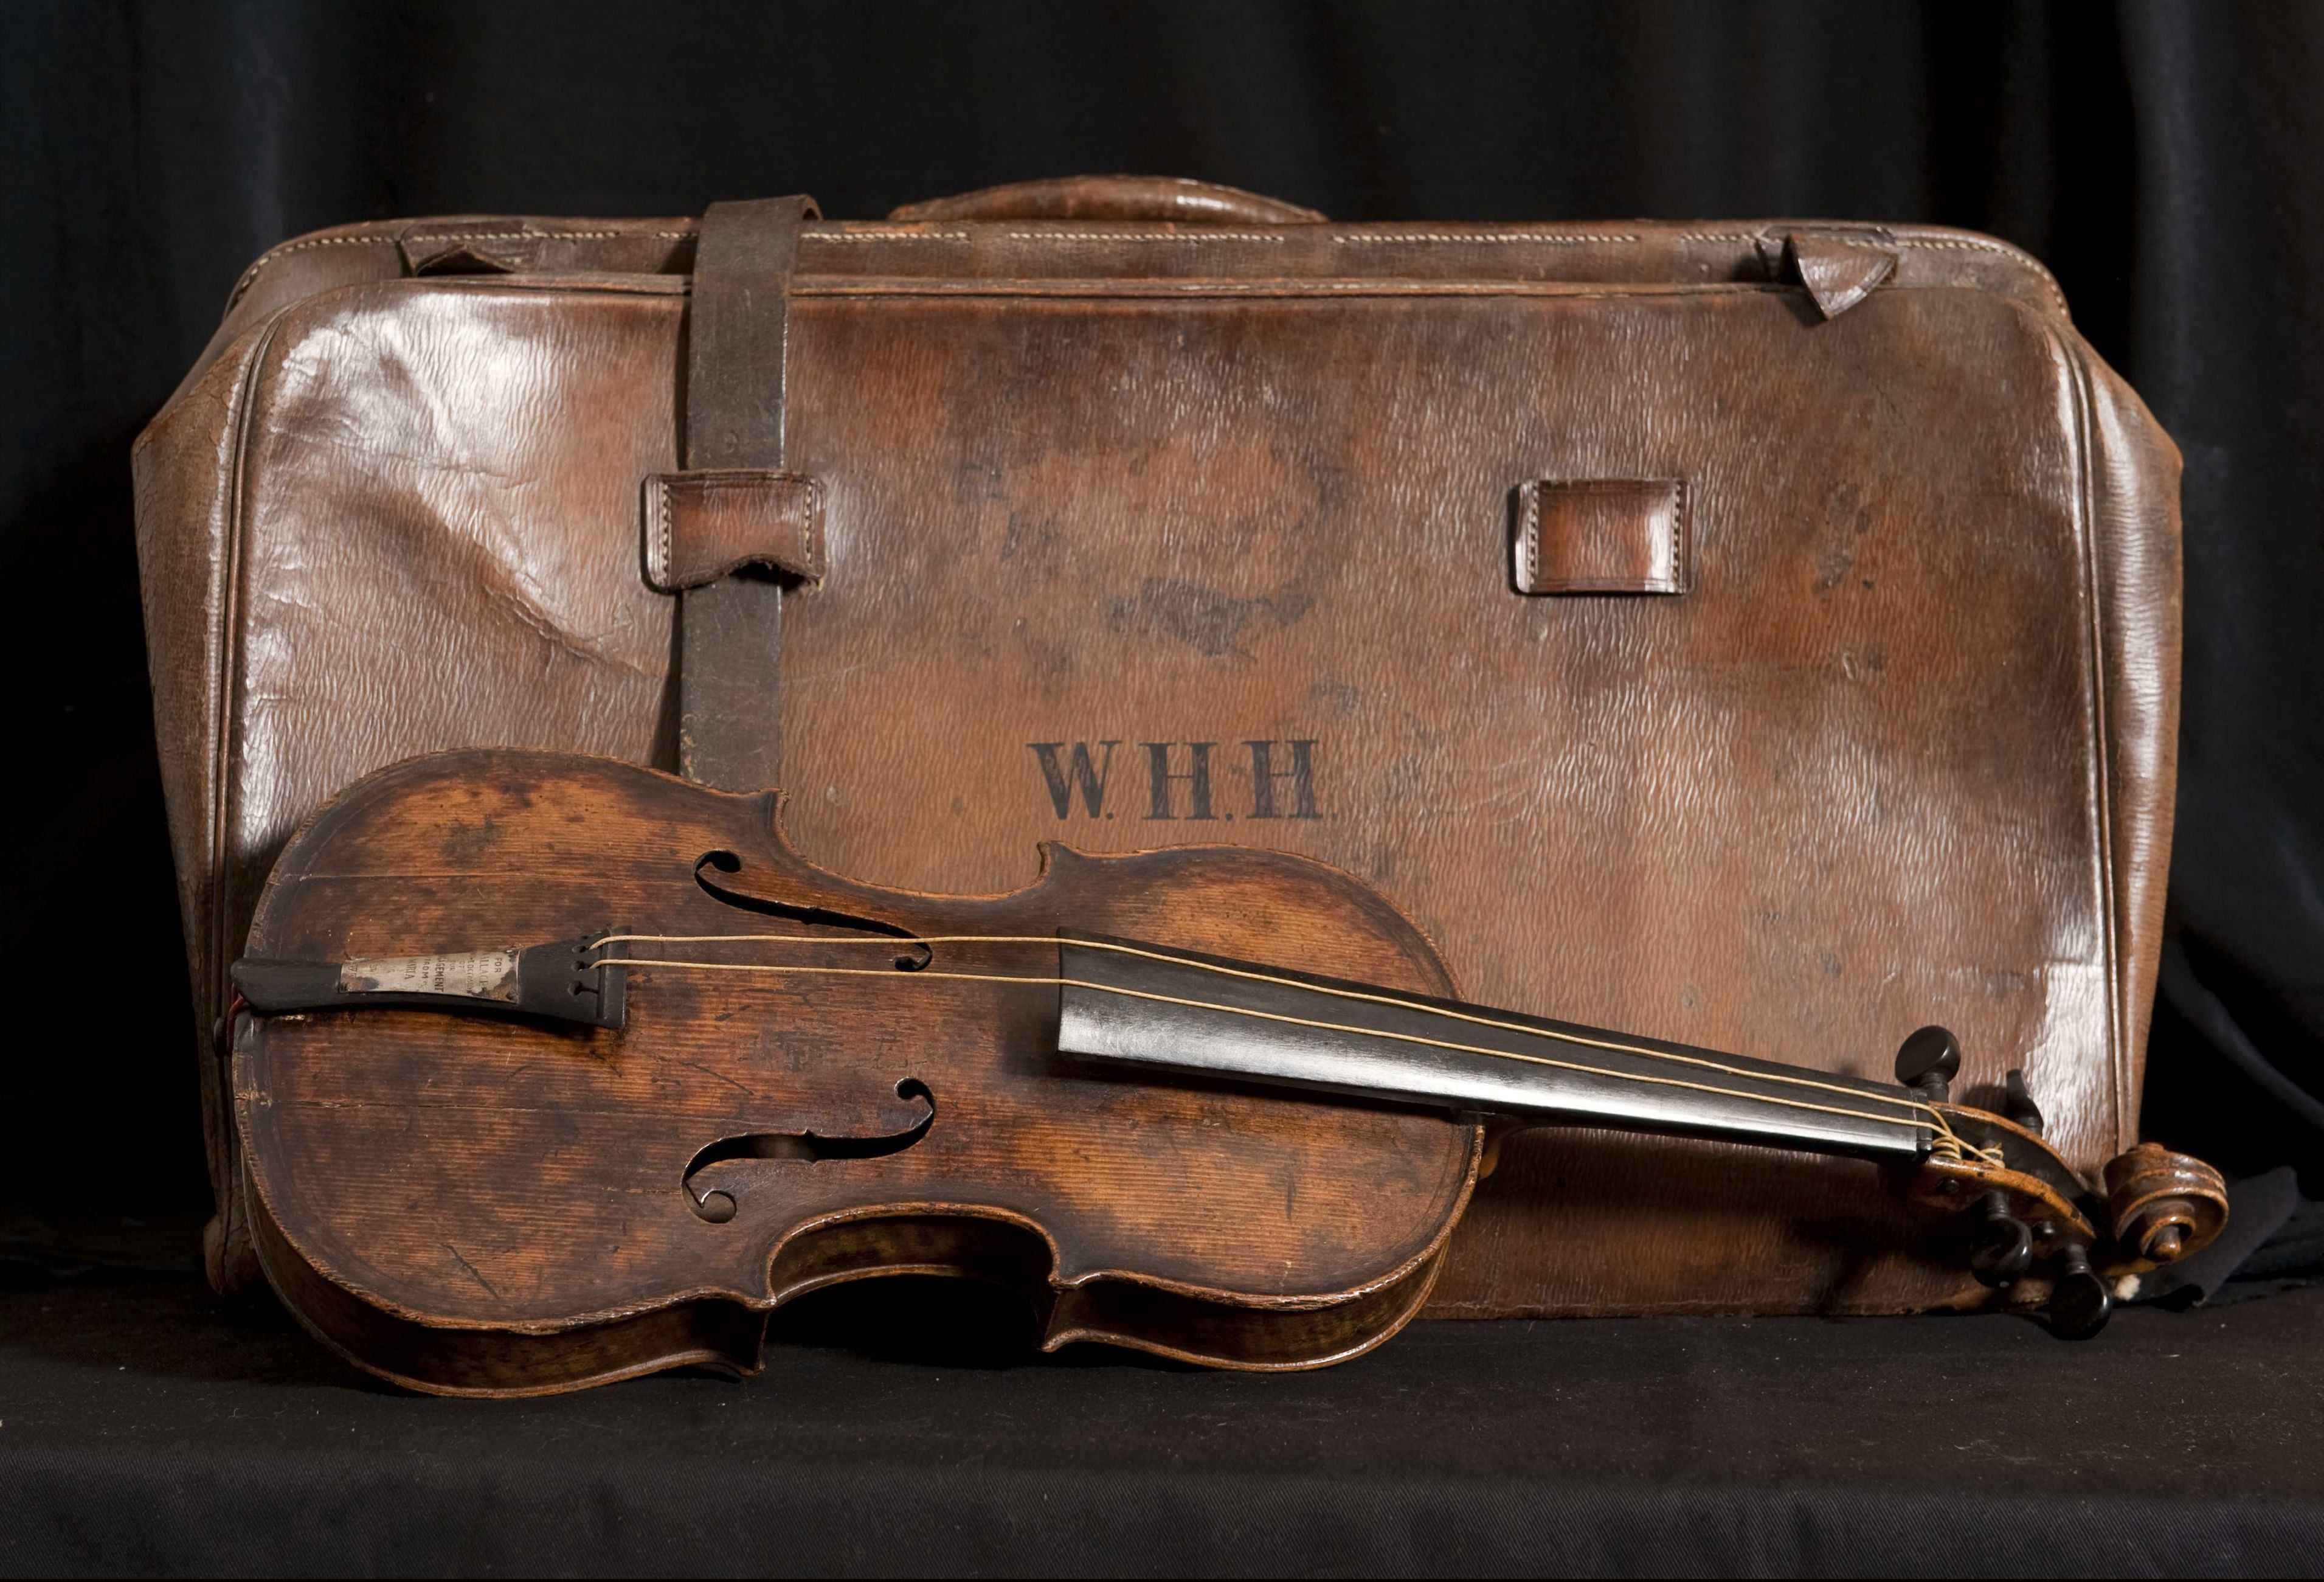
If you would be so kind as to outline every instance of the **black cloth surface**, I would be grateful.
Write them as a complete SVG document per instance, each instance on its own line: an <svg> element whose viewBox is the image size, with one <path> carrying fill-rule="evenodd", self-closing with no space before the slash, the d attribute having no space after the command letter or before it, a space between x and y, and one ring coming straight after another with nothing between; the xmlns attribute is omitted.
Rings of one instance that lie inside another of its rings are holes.
<svg viewBox="0 0 2324 1582"><path fill-rule="evenodd" d="M2024 1318L1424 1323L1340 1368L1266 1377L1089 1357L1001 1361L1007 1314L936 1282L825 1293L790 1315L757 1379L669 1374L566 1397L503 1403L419 1398L370 1384L267 1308L230 1308L188 1281L0 1291L0 1569L16 1573L1356 1573L2114 1575L2313 1573L2324 1561L2324 1290L2185 1313L2134 1308L2091 1343L2065 1344Z"/></svg>

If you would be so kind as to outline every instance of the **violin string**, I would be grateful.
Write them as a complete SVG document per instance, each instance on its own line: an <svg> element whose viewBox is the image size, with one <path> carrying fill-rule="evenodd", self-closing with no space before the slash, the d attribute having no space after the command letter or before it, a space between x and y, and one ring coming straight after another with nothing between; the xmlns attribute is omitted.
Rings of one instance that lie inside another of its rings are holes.
<svg viewBox="0 0 2324 1582"><path fill-rule="evenodd" d="M1372 1036L1420 1046L1490 1057L1896 1126L1919 1126L1922 1122L1802 1100L1756 1094L1678 1078L1617 1071L1587 1063L1261 1011L1060 976L974 973L924 968L910 972L914 978L1074 987L1355 1036ZM899 945L943 943L1073 945L1102 948L1250 979L1435 1013L1492 1028L1634 1054L1682 1061L1742 1077L1768 1076L1702 1059L1608 1041L1565 1035L1380 995L1333 989L1106 941L1061 939L1054 936L939 936L832 939L791 935L670 935L614 934L594 940L592 949L619 943L759 942ZM730 963L607 957L588 966L615 965L794 976L831 976L893 978L893 970L763 963ZM1852 1099L1900 1105L1928 1115L1933 1150L1954 1159L1971 1147L1957 1136L1941 1113L1918 1101L1870 1094L1814 1079L1776 1076L1773 1079L1847 1095ZM1995 1151L1969 1150L1983 1156Z"/></svg>
<svg viewBox="0 0 2324 1582"><path fill-rule="evenodd" d="M1219 1012L1332 1032L1373 1037L1445 1050L1503 1058L1582 1073L1674 1087L1908 1128L1918 1123L1806 1101L1751 1094L1682 1078L1610 1071L1581 1062L1497 1050L1419 1035L1382 1031L1239 1007L1070 977L978 973L923 969L911 974L920 979L1073 987L1196 1009ZM876 969L775 964L726 963L613 958L596 964L783 975L893 977L893 974Z"/></svg>
<svg viewBox="0 0 2324 1582"><path fill-rule="evenodd" d="M1392 994L1307 983L1260 970L1229 967L1148 947L1096 939L1068 939L1048 935L957 935L826 938L785 934L663 935L658 934L610 934L592 942L590 948L622 942L660 943L761 942L870 946L891 948L908 944L1015 944L1054 948L1066 944L1199 969L1220 976L1434 1015L1497 1031L1699 1067L1728 1075L1787 1084L1840 1095L1858 1101L1891 1104L1928 1115L1932 1124L1941 1123L1943 1117L1918 1098L1872 1093L1823 1078L1756 1071L1705 1057L1572 1032L1555 1032L1462 1009L1428 1004Z"/></svg>

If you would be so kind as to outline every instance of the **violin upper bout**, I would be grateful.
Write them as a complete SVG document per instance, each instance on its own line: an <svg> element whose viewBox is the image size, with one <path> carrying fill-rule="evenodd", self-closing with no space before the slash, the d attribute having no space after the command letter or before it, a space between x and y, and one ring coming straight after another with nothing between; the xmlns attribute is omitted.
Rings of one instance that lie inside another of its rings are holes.
<svg viewBox="0 0 2324 1582"><path fill-rule="evenodd" d="M1414 993L1458 997L1458 987L1429 938L1384 895L1351 874L1312 858L1263 847L1182 847L1121 854L1084 852L1058 842L1044 841L1042 878L1030 889L1007 899L1047 923Z"/></svg>

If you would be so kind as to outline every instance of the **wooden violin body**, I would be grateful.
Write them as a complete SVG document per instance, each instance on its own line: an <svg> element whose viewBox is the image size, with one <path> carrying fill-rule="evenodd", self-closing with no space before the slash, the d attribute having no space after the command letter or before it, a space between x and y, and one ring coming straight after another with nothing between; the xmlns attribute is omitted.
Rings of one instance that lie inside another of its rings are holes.
<svg viewBox="0 0 2324 1582"><path fill-rule="evenodd" d="M286 1301L330 1344L364 1366L419 1389L506 1395L563 1389L692 1362L753 1368L767 1312L808 1290L870 1273L943 1272L1000 1281L1035 1303L1045 1346L1094 1338L1194 1360L1255 1367L1315 1365L1377 1345L1416 1312L1479 1170L1482 1129L1438 1115L1193 1080L1159 1084L1056 1057L1056 989L888 975L796 979L630 967L622 1031L433 1012L245 1018L235 1059L234 1092L263 1268ZM1054 846L1033 887L992 900L928 897L859 887L807 865L774 835L773 795L734 796L606 761L477 752L422 760L376 776L316 817L287 848L256 911L252 955L324 960L395 957L602 934L723 935L751 928L833 937L830 962L865 967L862 929L798 920L825 913L919 934L1085 930L1145 939L1427 994L1452 987L1425 940L1377 895L1321 864L1253 849L1087 858ZM714 852L738 859L715 883L767 905L758 915L699 882L696 862ZM688 1170L705 1150L740 1138L751 1151ZM731 1218L705 1219L697 1203L715 1191L732 1199Z"/></svg>
<svg viewBox="0 0 2324 1582"><path fill-rule="evenodd" d="M1045 1347L1096 1340L1246 1369L1309 1367L1356 1355L1417 1314L1489 1151L1508 1125L1551 1119L1846 1154L1865 1161L1865 1182L1975 1225L1970 1266L1990 1285L2041 1289L2061 1333L2092 1333L2105 1319L2111 1281L2196 1250L2224 1223L2225 1193L2209 1167L2145 1145L2110 1166L2103 1194L2047 1148L2030 1099L2009 1120L1945 1101L1959 1048L1941 1028L1914 1034L1892 1085L1464 1005L1428 942L1379 895L1332 867L1264 849L1201 847L1093 858L1051 845L1038 883L998 898L938 897L862 886L812 867L780 841L775 794L733 795L608 760L480 750L410 761L355 786L292 838L267 883L236 981L233 1097L259 1260L283 1300L327 1343L374 1373L421 1390L505 1396L565 1390L687 1363L754 1371L770 1312L802 1292L867 1275L924 1272L985 1279L1028 1300Z"/></svg>

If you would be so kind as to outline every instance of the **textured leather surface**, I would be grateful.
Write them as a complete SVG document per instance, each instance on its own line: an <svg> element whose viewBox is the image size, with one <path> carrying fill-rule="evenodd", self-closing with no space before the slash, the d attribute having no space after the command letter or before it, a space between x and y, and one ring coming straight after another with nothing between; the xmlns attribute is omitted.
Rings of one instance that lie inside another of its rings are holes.
<svg viewBox="0 0 2324 1582"><path fill-rule="evenodd" d="M1540 480L1522 486L1517 492L1512 571L1516 589L1523 594L1605 593L1675 594L1686 587L1686 485L1678 480Z"/></svg>
<svg viewBox="0 0 2324 1582"><path fill-rule="evenodd" d="M790 836L810 859L867 881L988 893L1024 882L1045 837L1100 851L1234 839L1317 856L1374 883L1434 939L1471 995L1517 1008L1873 1076L1911 1027L1941 1020L1963 1035L1970 1098L2023 1065L2065 1152L2088 1166L2131 1141L2169 835L2178 611L2176 453L2073 332L2046 274L1988 238L1891 227L1892 272L1829 321L1792 273L1792 221L1763 225L1159 227L1146 221L809 225L790 306L785 466L822 484L826 577L785 600L779 713ZM211 1005L268 862L300 818L360 774L415 753L470 744L558 747L674 763L671 604L645 580L638 537L641 480L676 471L691 229L684 223L467 219L353 227L287 245L253 268L212 350L139 447L140 526L161 732L198 982ZM1543 1131L1513 1137L1462 1228L1436 1311L1874 1310L1979 1300L1865 1167L1689 1144ZM1674 598L1528 598L1512 581L1513 501L1526 484L1557 479L1683 482L1691 590ZM538 262L407 276L412 237L510 237Z"/></svg>

